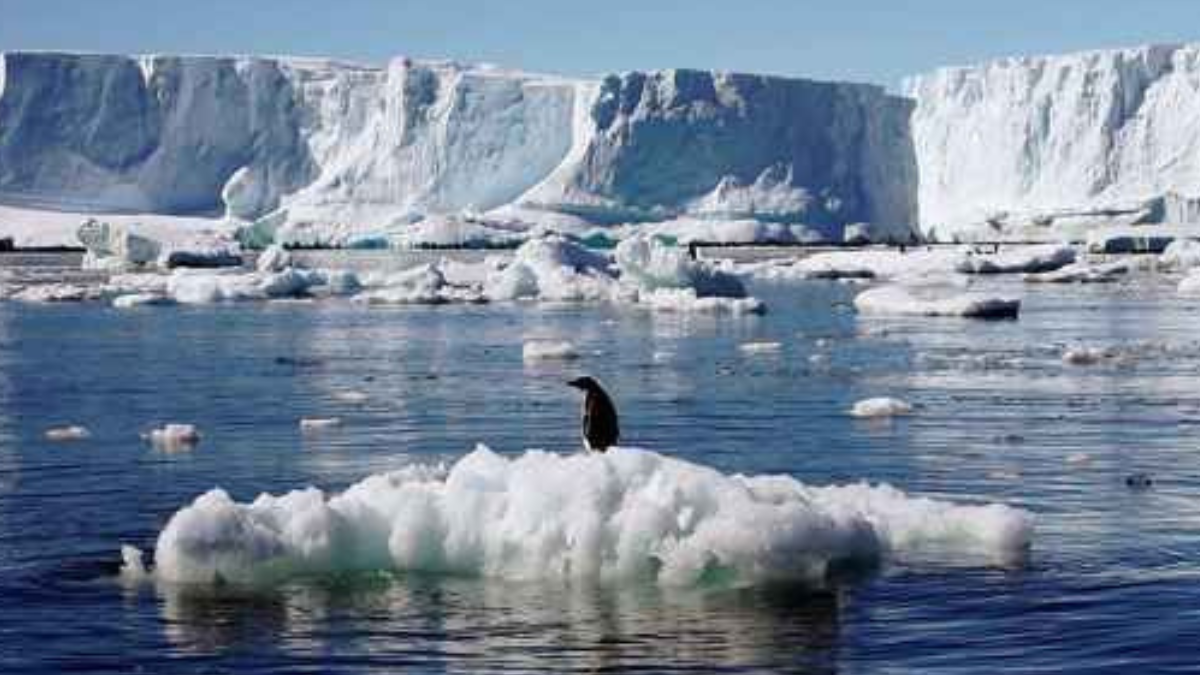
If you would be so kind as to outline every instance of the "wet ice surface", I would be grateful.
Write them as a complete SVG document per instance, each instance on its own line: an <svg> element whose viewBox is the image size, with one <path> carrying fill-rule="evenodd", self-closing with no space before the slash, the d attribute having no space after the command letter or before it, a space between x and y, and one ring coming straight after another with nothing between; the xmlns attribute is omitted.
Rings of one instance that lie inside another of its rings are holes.
<svg viewBox="0 0 1200 675"><path fill-rule="evenodd" d="M608 306L366 307L336 300L314 304L150 308L130 313L96 304L61 306L0 304L0 663L3 673L62 667L108 672L136 660L151 672L320 670L324 672L617 669L951 672L1179 670L1196 662L1200 568L1200 313L1167 282L1032 288L1017 280L987 279L978 288L1023 299L1020 321L978 322L954 318L858 317L848 306L858 288L826 282L752 285L772 310L765 316L667 315ZM216 484L240 501L311 485L336 492L371 474L418 462L454 461L480 441L508 456L530 447L569 451L578 443L578 396L562 382L583 369L603 379L621 407L623 440L731 473L786 474L813 485L883 480L911 493L967 503L1006 502L1038 515L1032 557L1020 567L952 566L917 559L853 574L825 588L663 589L648 585L601 587L414 575L318 578L257 592L124 586L113 579L122 541L149 550L173 512ZM139 433L182 420L204 431L201 444L168 450L141 441ZM914 405L911 415L883 420L848 416L855 401L889 395ZM580 355L575 361L525 361L525 342L566 340ZM1085 366L1063 362L1064 352L1084 345L1118 355ZM47 429L85 425L92 437L68 444L45 439ZM342 424L321 433L303 433L299 420L337 417ZM1154 479L1145 490L1125 485L1137 473ZM749 353L740 346L770 342L780 348Z"/></svg>

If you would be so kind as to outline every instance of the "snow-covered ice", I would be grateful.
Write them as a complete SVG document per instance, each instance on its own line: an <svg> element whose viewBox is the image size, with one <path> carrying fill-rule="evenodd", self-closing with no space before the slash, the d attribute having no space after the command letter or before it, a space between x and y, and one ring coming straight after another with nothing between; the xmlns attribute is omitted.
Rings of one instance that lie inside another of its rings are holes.
<svg viewBox="0 0 1200 675"><path fill-rule="evenodd" d="M950 316L987 319L994 318L1014 318L1019 314L1020 301L1016 299L997 297L934 287L918 288L892 284L861 291L855 298L854 305L860 313L867 314L908 316Z"/></svg>
<svg viewBox="0 0 1200 675"><path fill-rule="evenodd" d="M808 486L788 476L726 475L708 467L644 450L616 447L605 453L559 455L535 450L507 458L481 446L449 466L415 465L367 478L336 495L312 487L279 496L262 495L250 503L237 503L222 489L211 490L177 512L158 536L153 577L164 582L196 583L275 584L303 575L372 571L415 571L526 580L621 582L647 580L670 586L716 583L742 585L785 579L820 584L833 566L919 557L951 564L1010 563L1023 557L1033 538L1033 515L1001 504L963 505L911 496L886 485Z"/></svg>
<svg viewBox="0 0 1200 675"><path fill-rule="evenodd" d="M471 213L527 229L695 218L699 221L761 220L765 231L801 232L840 242L846 225L868 222L873 232L907 236L915 223L916 165L909 130L911 103L876 86L718 72L667 70L575 79L452 62L395 58L382 67L318 59L9 52L0 57L4 85L0 97L0 170L0 202L39 213L94 214L108 220L125 213L158 227L209 227L241 232L243 242L342 245L395 241L402 245L491 240L501 234L467 222ZM37 231L34 223L0 215L0 232L27 242L75 243L66 232ZM60 113L53 125L40 124L39 107L20 104L32 100L58 101ZM440 218L466 223L456 231L437 224Z"/></svg>
<svg viewBox="0 0 1200 675"><path fill-rule="evenodd" d="M1133 265L1124 259L1111 262L1105 263L1091 263L1082 261L1048 272L1027 274L1023 277L1026 282L1039 283L1106 283L1116 281L1128 275Z"/></svg>
<svg viewBox="0 0 1200 675"><path fill-rule="evenodd" d="M1051 56L1005 58L974 66L944 68L909 80L903 90L918 101L912 124L920 178L918 184L921 230L941 237L976 236L985 238L1054 239L1066 235L1075 237L1101 225L1196 221L1200 170L1200 127L1192 123L1189 112L1200 100L1195 80L1200 70L1200 45L1158 45Z"/></svg>

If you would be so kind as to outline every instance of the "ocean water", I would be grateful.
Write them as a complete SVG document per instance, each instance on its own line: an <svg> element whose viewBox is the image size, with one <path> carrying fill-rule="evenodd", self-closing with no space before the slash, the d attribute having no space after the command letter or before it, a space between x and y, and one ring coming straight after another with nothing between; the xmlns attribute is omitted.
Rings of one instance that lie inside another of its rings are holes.
<svg viewBox="0 0 1200 675"><path fill-rule="evenodd" d="M1020 321L858 318L848 306L855 287L831 283L756 285L771 311L764 317L689 318L598 305L363 308L343 301L117 310L98 305L32 306L0 302L0 672L594 672L598 671L870 673L1197 672L1200 659L1200 306L1174 297L1172 285L1149 279L1128 285L1028 289L1006 279L981 282L1025 297ZM377 575L308 579L268 589L178 588L120 582L116 574L121 543L149 550L171 514L217 485L241 501L312 485L336 492L368 475L418 462L453 461L482 441L504 455L534 448L576 451L579 399L563 382L581 371L601 377L618 401L625 442L734 473L791 475L808 483L886 482L909 492L967 503L1001 501L1035 513L1037 528L1028 560L1008 567L911 561L840 578L824 587L660 588L650 585L586 586L431 575ZM191 451L160 452L138 437L163 422L194 422L204 439ZM913 416L883 422L856 420L845 413L856 400L880 394L900 397L917 406ZM528 339L570 339L582 354L577 362L524 363L521 344ZM1079 343L1117 348L1117 356L1090 367L1063 364L1062 349ZM83 423L93 437L74 443L49 442L46 428ZM341 416L341 428L302 435L298 419ZM778 352L745 353L740 343L778 340ZM338 402L335 391L367 392L364 404ZM1149 488L1131 489L1128 477L1148 475Z"/></svg>

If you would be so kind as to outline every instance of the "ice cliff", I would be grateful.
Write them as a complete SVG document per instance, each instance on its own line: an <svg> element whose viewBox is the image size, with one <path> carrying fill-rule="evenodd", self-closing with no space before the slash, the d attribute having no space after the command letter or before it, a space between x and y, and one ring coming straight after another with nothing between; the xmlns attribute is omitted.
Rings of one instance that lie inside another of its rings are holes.
<svg viewBox="0 0 1200 675"><path fill-rule="evenodd" d="M494 212L498 218L564 226L671 220L675 218L744 219L795 224L825 238L839 238L848 224L870 223L875 232L907 234L916 221L916 164L909 130L910 102L874 86L683 70L613 75L594 80L577 80L452 63L394 59L385 68L292 58L125 56L9 52L0 57L0 204L76 212L227 216L273 231L285 226L317 233L315 239L393 228L436 214Z"/></svg>
<svg viewBox="0 0 1200 675"><path fill-rule="evenodd" d="M922 229L945 237L960 235L1035 237L1045 233L1076 235L1097 225L1195 221L1200 212L1200 119L1194 112L1200 105L1200 46L1155 46L1054 56L1004 59L977 66L946 68L906 81L905 92L918 101L911 125L919 167L919 209Z"/></svg>

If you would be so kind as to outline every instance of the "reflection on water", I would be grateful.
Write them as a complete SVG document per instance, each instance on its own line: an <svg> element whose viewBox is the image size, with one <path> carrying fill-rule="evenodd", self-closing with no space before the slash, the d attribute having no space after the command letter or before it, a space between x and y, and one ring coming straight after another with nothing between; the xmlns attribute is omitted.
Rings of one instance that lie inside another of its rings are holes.
<svg viewBox="0 0 1200 675"><path fill-rule="evenodd" d="M210 655L263 649L278 650L284 658L303 660L330 654L331 650L359 655L352 662L331 658L324 663L331 668L347 666L365 656L384 664L437 666L440 671L471 673L489 670L590 672L635 669L731 669L820 673L836 671L840 603L838 593L791 586L715 591L661 589L653 586L629 588L576 587L458 579L380 577L372 581L359 579L296 584L258 592L160 587L164 634L181 652ZM355 626L351 635L330 634L331 625Z"/></svg>

